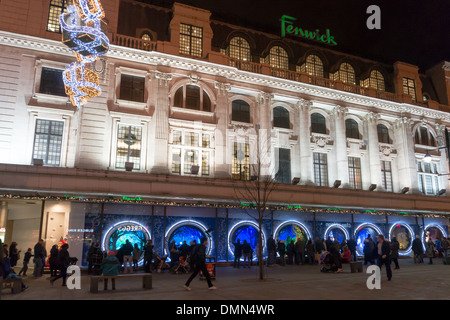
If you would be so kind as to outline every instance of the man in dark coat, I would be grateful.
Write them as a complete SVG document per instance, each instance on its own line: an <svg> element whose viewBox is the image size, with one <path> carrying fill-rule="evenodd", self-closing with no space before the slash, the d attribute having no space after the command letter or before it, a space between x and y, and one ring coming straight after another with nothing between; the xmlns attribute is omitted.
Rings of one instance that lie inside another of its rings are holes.
<svg viewBox="0 0 450 320"><path fill-rule="evenodd" d="M41 238L36 245L34 247L34 260L35 266L34 273L34 277L37 278L42 276L43 262L43 261L45 257L45 253L43 245L44 241Z"/></svg>
<svg viewBox="0 0 450 320"><path fill-rule="evenodd" d="M357 245L357 244L354 238L352 237L348 240L347 245L347 246L351 253L351 258L352 256L353 261L357 261L356 249Z"/></svg>
<svg viewBox="0 0 450 320"><path fill-rule="evenodd" d="M385 240L383 235L377 235L377 241L378 239L377 247L377 251L378 255L377 264L380 270L383 264L384 266L385 264L388 281L390 281L392 277L392 273L390 265L391 263L390 255L390 251L391 251L389 242Z"/></svg>
<svg viewBox="0 0 450 320"><path fill-rule="evenodd" d="M189 278L183 287L190 292L191 288L189 286L191 282L199 273L201 271L204 277L206 278L209 290L213 290L217 288L212 284L210 275L206 267L206 246L208 242L207 238L203 237L200 241L200 244L193 248L191 259L195 266L194 271Z"/></svg>
<svg viewBox="0 0 450 320"><path fill-rule="evenodd" d="M268 257L268 264L269 266L275 264L276 259L276 255L277 247L275 240L273 237L273 235L271 235L267 241Z"/></svg>
<svg viewBox="0 0 450 320"><path fill-rule="evenodd" d="M237 239L236 243L232 244L234 245L234 262L233 267L235 268L239 268L240 266L240 259L242 255L242 244L240 243L240 239Z"/></svg>
<svg viewBox="0 0 450 320"><path fill-rule="evenodd" d="M412 249L414 256L414 263L422 263L423 261L423 248L422 244L420 240L420 236L418 234L414 240L413 239L412 245Z"/></svg>

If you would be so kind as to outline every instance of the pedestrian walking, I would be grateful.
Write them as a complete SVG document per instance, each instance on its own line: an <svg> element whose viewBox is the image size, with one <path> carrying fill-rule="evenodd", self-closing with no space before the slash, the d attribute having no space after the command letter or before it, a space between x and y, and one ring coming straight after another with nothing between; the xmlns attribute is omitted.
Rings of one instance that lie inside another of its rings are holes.
<svg viewBox="0 0 450 320"><path fill-rule="evenodd" d="M242 244L240 243L240 239L237 239L235 243L233 244L234 246L234 262L233 267L239 269L240 265L240 261L242 254Z"/></svg>
<svg viewBox="0 0 450 320"><path fill-rule="evenodd" d="M40 239L36 244L34 247L34 259L35 267L34 272L33 274L35 278L38 278L42 276L43 266L44 266L43 262L45 258L44 243L43 239Z"/></svg>
<svg viewBox="0 0 450 320"><path fill-rule="evenodd" d="M208 289L213 290L217 288L212 284L211 277L206 267L206 248L208 241L206 237L201 237L200 244L196 246L193 250L191 257L192 261L194 264L194 271L189 278L185 284L184 288L189 291L191 290L190 285L191 282L199 273L201 271L204 277L207 279Z"/></svg>
<svg viewBox="0 0 450 320"><path fill-rule="evenodd" d="M69 245L66 243L62 245L60 250L58 254L58 262L60 271L59 275L50 279L51 284L53 285L55 281L61 278L63 279L62 282L62 286L66 286L67 270L70 264L70 256L68 251Z"/></svg>
<svg viewBox="0 0 450 320"><path fill-rule="evenodd" d="M391 262L394 262L395 266L395 269L400 269L398 261L399 255L399 250L400 246L398 241L397 241L396 237L393 237L391 243L391 254L392 252L391 258Z"/></svg>
<svg viewBox="0 0 450 320"><path fill-rule="evenodd" d="M29 263L32 256L32 250L33 249L29 248L28 249L24 256L23 262L23 266L21 270L19 272L19 276L23 274L23 276L27 276L26 273L28 269L28 263Z"/></svg>
<svg viewBox="0 0 450 320"><path fill-rule="evenodd" d="M390 247L389 243L385 240L383 235L377 235L377 241L378 239L377 248L377 252L378 256L377 263L378 267L381 269L382 266L385 265L388 281L390 281L392 277L392 273L390 265L391 262L390 257Z"/></svg>

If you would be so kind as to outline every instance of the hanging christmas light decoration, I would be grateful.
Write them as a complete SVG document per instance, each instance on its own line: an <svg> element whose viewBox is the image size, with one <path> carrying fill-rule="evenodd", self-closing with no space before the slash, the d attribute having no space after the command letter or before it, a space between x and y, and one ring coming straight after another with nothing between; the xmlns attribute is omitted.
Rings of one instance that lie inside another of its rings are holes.
<svg viewBox="0 0 450 320"><path fill-rule="evenodd" d="M87 67L87 64L93 63L101 56L107 53L109 49L109 40L106 34L106 24L103 20L105 17L104 12L99 0L73 0L74 4L67 7L68 12L60 15L60 21L62 32L62 42L75 52L77 61L69 65L63 73L63 80L65 87L65 92L70 98L73 105L79 107L86 103L88 99L100 95L101 91L99 84L98 74Z"/></svg>

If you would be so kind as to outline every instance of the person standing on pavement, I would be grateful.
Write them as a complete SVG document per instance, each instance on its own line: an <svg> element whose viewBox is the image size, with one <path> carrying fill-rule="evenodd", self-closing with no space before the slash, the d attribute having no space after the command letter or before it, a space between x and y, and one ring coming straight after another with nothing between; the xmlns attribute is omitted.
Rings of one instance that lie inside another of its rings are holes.
<svg viewBox="0 0 450 320"><path fill-rule="evenodd" d="M150 273L152 272L152 268L153 250L153 245L152 240L149 240L145 246L144 249L144 272L146 273Z"/></svg>
<svg viewBox="0 0 450 320"><path fill-rule="evenodd" d="M131 273L132 271L132 254L134 249L133 246L128 239L127 239L125 244L122 246L123 252L123 259L124 273ZM127 265L128 263L128 267Z"/></svg>
<svg viewBox="0 0 450 320"><path fill-rule="evenodd" d="M390 281L392 277L392 273L390 265L391 262L390 257L390 247L389 243L385 240L383 235L377 235L377 241L378 239L377 247L377 251L378 255L377 264L380 269L381 269L382 265L385 265L388 281Z"/></svg>
<svg viewBox="0 0 450 320"><path fill-rule="evenodd" d="M413 240L412 247L413 252L414 256L414 263L419 263L417 264L423 263L423 259L422 257L423 253L423 249L422 244L420 240L420 236L418 235L415 236L417 237Z"/></svg>
<svg viewBox="0 0 450 320"><path fill-rule="evenodd" d="M44 258L45 260L45 255L43 243L44 243L43 239L40 239L36 244L34 247L34 259L35 267L34 272L33 274L35 278L38 278L42 276L43 264Z"/></svg>
<svg viewBox="0 0 450 320"><path fill-rule="evenodd" d="M350 250L352 259L356 262L357 260L356 250L357 244L354 238L352 237L348 240L347 245L348 249Z"/></svg>
<svg viewBox="0 0 450 320"><path fill-rule="evenodd" d="M28 264L30 260L33 255L32 254L32 249L30 248L27 249L29 250L25 253L23 261L23 266L21 270L20 270L18 275L20 276L23 272L23 276L27 276L26 273L28 269Z"/></svg>
<svg viewBox="0 0 450 320"><path fill-rule="evenodd" d="M304 240L300 237L298 237L296 242L295 245L296 259L296 263L297 265L302 264L303 266L305 259L305 244ZM318 240L318 236L316 239Z"/></svg>
<svg viewBox="0 0 450 320"><path fill-rule="evenodd" d="M204 277L207 279L208 289L213 290L217 288L212 284L211 277L206 267L206 248L208 241L206 237L201 237L200 244L193 248L191 256L192 261L194 264L194 271L189 278L185 284L184 288L189 291L191 290L190 285L191 282L199 273L201 271Z"/></svg>
<svg viewBox="0 0 450 320"><path fill-rule="evenodd" d="M268 255L268 263L267 261L268 266L270 266L274 265L276 261L276 257L277 245L274 238L273 239L273 235L271 235L267 241Z"/></svg>
<svg viewBox="0 0 450 320"><path fill-rule="evenodd" d="M429 259L429 263L427 264L433 264L433 262L432 260L435 254L436 247L431 238L430 236L428 240L426 243L426 257L430 258Z"/></svg>
<svg viewBox="0 0 450 320"><path fill-rule="evenodd" d="M391 243L391 253L392 251L391 261L393 261L395 265L395 269L400 269L398 261L399 255L399 247L400 249L399 243L396 238L397 237L393 237Z"/></svg>
<svg viewBox="0 0 450 320"><path fill-rule="evenodd" d="M50 279L51 284L53 285L55 281L61 278L63 279L63 281L62 286L66 286L67 270L70 264L70 256L68 251L69 245L66 243L61 246L61 249L58 254L58 261L60 269L60 273L59 275L55 277Z"/></svg>
<svg viewBox="0 0 450 320"><path fill-rule="evenodd" d="M242 250L244 258L244 259L243 267L245 268L247 264L248 269L249 267L250 269L252 258L252 253L253 251L250 244L246 241L248 240L244 240L244 242L242 246Z"/></svg>
<svg viewBox="0 0 450 320"><path fill-rule="evenodd" d="M279 240L278 243L278 247L277 247L279 255L280 255L280 264L281 266L285 266L285 257L286 249L285 242Z"/></svg>
<svg viewBox="0 0 450 320"><path fill-rule="evenodd" d="M240 265L240 261L242 254L242 244L240 243L240 239L237 239L236 243L232 244L234 245L234 262L233 267L239 269Z"/></svg>

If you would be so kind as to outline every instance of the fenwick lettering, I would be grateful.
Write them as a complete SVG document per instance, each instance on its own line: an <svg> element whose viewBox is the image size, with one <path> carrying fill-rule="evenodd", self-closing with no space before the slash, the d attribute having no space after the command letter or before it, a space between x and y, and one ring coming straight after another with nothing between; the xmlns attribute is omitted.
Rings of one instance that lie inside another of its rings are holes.
<svg viewBox="0 0 450 320"><path fill-rule="evenodd" d="M283 15L281 19L282 37L286 37L286 35L293 35L320 42L333 46L337 46L337 42L334 40L334 36L332 36L329 29L326 29L325 34L321 34L319 28L314 31L305 30L299 27L294 26L293 22L297 20L296 18L287 15Z"/></svg>

